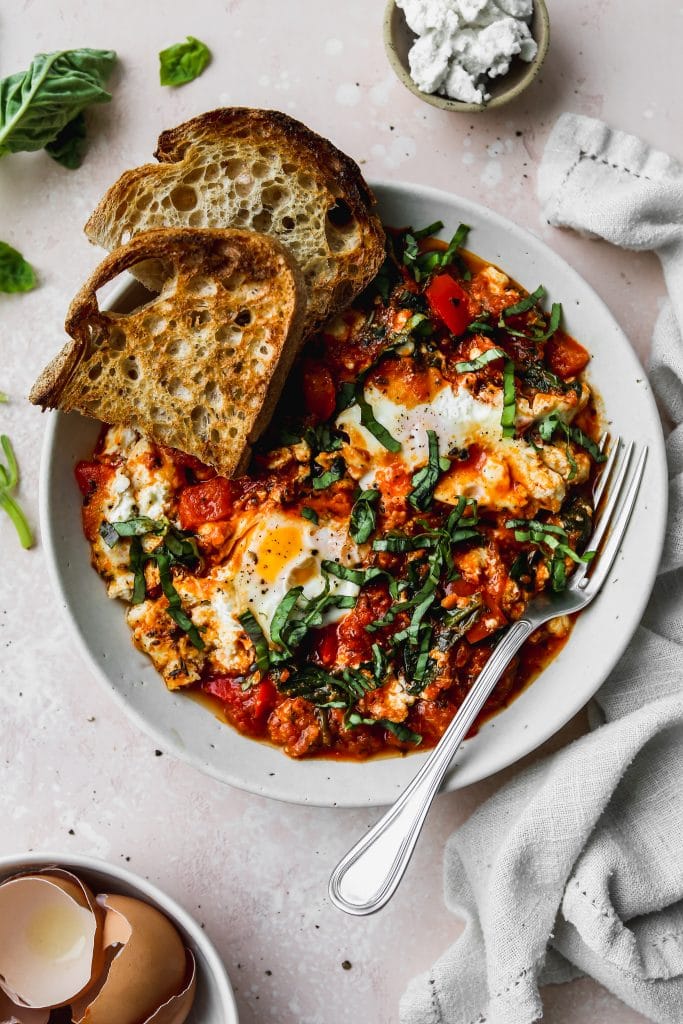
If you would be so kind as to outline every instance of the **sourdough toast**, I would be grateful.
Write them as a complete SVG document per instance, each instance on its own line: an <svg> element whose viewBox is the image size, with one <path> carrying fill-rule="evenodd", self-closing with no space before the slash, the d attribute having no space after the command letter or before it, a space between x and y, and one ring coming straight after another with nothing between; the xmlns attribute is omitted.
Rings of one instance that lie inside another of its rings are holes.
<svg viewBox="0 0 683 1024"><path fill-rule="evenodd" d="M384 232L374 209L375 199L355 162L301 123L280 112L243 108L223 108L204 114L161 134L155 155L158 162L126 171L104 196L84 228L91 241L111 250L144 230L163 227L247 228L275 236L291 251L302 270L309 296L303 335L308 336L330 316L344 308L373 279L384 258ZM156 283L149 268L140 267L135 276L151 287Z"/></svg>
<svg viewBox="0 0 683 1024"><path fill-rule="evenodd" d="M272 237L244 230L184 229L147 230L105 258L71 304L65 326L72 339L45 369L31 392L30 401L45 408L74 410L107 423L129 426L158 442L190 453L229 477L247 466L251 444L267 425L299 345L305 312L306 288L292 255ZM123 271L132 269L143 261L152 261L157 279L163 281L159 294L127 314L100 310L95 292Z"/></svg>

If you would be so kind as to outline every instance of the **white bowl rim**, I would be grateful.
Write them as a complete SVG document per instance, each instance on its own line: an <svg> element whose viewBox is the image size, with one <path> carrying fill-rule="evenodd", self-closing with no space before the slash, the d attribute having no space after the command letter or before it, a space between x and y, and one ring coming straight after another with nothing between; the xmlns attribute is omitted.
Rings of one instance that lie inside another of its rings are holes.
<svg viewBox="0 0 683 1024"><path fill-rule="evenodd" d="M616 665L639 624L652 591L664 542L668 503L668 473L661 421L651 390L647 385L640 393L658 441L649 452L646 473L652 474L659 491L648 525L648 564L640 565L639 588L626 607L620 609L622 632L610 647L611 655L590 683L565 696L558 718L538 720L519 738L513 756L501 755L494 749L489 751L483 768L476 759L482 744L509 707L513 707L540 682L536 681L484 724L477 734L462 745L464 766L455 758L442 787L442 792L454 791L488 777L520 760L555 734L586 705ZM409 773L396 784L376 791L369 787L349 793L341 787L331 791L319 782L312 796L306 786L312 781L301 772L301 785L294 790L275 775L260 782L233 769L210 765L136 710L118 690L93 654L70 609L70 597L61 580L57 550L48 513L48 479L55 438L63 413L52 411L47 424L41 454L39 504L41 532L50 578L85 660L100 683L104 685L131 719L162 748L208 775L238 789L290 803L317 806L355 807L385 805L394 801L415 772ZM622 343L618 356L647 382L647 376L626 335L603 300L576 270L536 235L481 204L448 191L411 182L371 179L369 183L375 192L404 192L437 204L456 205L468 219L480 218L486 227L493 226L543 257L546 265L554 268L588 297L592 305L610 324ZM390 760L394 764L414 764L416 772L427 753L416 752L404 757L352 763L358 770ZM315 764L322 774L348 762L320 759L306 759L294 763L305 770ZM109 293L107 306L115 305L131 285L131 277ZM268 744L249 741L267 749ZM572 637L565 649L571 649Z"/></svg>
<svg viewBox="0 0 683 1024"><path fill-rule="evenodd" d="M206 959L217 996L221 1003L221 1009L227 1014L224 1024L239 1024L237 1007L231 983L226 968L213 943L207 934L190 914L172 897L152 883L127 868L107 862L99 858L73 853L32 851L28 853L7 854L0 856L0 882L14 873L48 867L58 867L74 873L91 871L110 876L115 884L119 882L140 892L141 896L147 897L160 907L173 923L177 923Z"/></svg>

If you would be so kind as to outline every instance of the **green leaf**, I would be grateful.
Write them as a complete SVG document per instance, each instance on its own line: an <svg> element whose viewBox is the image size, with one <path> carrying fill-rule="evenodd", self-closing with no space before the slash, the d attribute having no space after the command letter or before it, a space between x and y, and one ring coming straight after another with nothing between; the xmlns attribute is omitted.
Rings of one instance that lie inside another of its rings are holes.
<svg viewBox="0 0 683 1024"><path fill-rule="evenodd" d="M417 240L423 239L435 234L445 226L441 220L437 220L426 227L412 232L412 237Z"/></svg>
<svg viewBox="0 0 683 1024"><path fill-rule="evenodd" d="M11 293L28 292L36 286L36 276L32 267L22 256L19 252L6 243L0 241L0 292Z"/></svg>
<svg viewBox="0 0 683 1024"><path fill-rule="evenodd" d="M400 723L396 723L385 719L380 719L377 724L381 725L396 736L402 742L409 742L418 745L422 742L422 735L413 732L408 728Z"/></svg>
<svg viewBox="0 0 683 1024"><path fill-rule="evenodd" d="M103 88L116 60L114 51L82 48L37 55L26 72L17 73L0 81L0 156L21 151L36 151L52 143L67 125L82 111L93 103L108 102L112 96Z"/></svg>
<svg viewBox="0 0 683 1024"><path fill-rule="evenodd" d="M160 85L165 86L180 86L196 79L203 71L211 60L211 53L206 45L194 37L188 36L185 42L175 44L159 52L160 70Z"/></svg>
<svg viewBox="0 0 683 1024"><path fill-rule="evenodd" d="M318 525L319 521L318 513L312 508L308 506L302 506L301 511L301 516L314 524L314 525Z"/></svg>
<svg viewBox="0 0 683 1024"><path fill-rule="evenodd" d="M346 469L346 465L343 457L336 457L332 462L330 468L322 472L321 475L312 478L312 485L315 490L321 490L327 488L344 477ZM315 462L314 465L319 465Z"/></svg>
<svg viewBox="0 0 683 1024"><path fill-rule="evenodd" d="M499 321L499 327L506 327L505 320L511 316L519 315L532 309L545 295L545 288L541 284L535 291L519 301L518 303L504 309L501 314Z"/></svg>
<svg viewBox="0 0 683 1024"><path fill-rule="evenodd" d="M474 359L470 361L460 362L456 363L455 368L457 373L472 372L480 370L493 361L500 358L506 359L506 354L502 349L494 347L486 350Z"/></svg>
<svg viewBox="0 0 683 1024"><path fill-rule="evenodd" d="M426 466L414 473L411 479L412 489L408 497L409 503L418 510L424 511L431 505L434 491L439 479L442 469L441 461L439 455L438 438L436 432L432 430L427 430L428 444L428 462ZM449 462L445 468L449 468Z"/></svg>
<svg viewBox="0 0 683 1024"><path fill-rule="evenodd" d="M86 125L84 112L81 111L76 117L69 121L52 142L48 143L45 148L49 155L57 162L68 169L76 169L81 166L86 150Z"/></svg>
<svg viewBox="0 0 683 1024"><path fill-rule="evenodd" d="M361 415L361 423L380 443L384 448L393 453L398 453L401 449L401 443L392 436L389 432L375 417L372 407L365 397L362 382L356 390L356 401L359 407Z"/></svg>
<svg viewBox="0 0 683 1024"><path fill-rule="evenodd" d="M467 239L471 226L461 223L452 238L447 249L441 255L440 264L443 268L452 262L458 251L464 244Z"/></svg>
<svg viewBox="0 0 683 1024"><path fill-rule="evenodd" d="M260 625L253 614L250 610L245 610L238 618L253 645L255 653L255 663L258 670L262 675L268 672L270 664L270 656L268 644Z"/></svg>
<svg viewBox="0 0 683 1024"><path fill-rule="evenodd" d="M355 501L351 512L349 530L352 539L359 544L365 543L375 529L376 521L376 510L375 506L380 495L377 489L362 490Z"/></svg>
<svg viewBox="0 0 683 1024"><path fill-rule="evenodd" d="M505 364L503 374L504 403L501 418L502 433L504 437L515 437L516 428L516 406L515 373L514 362L508 358Z"/></svg>

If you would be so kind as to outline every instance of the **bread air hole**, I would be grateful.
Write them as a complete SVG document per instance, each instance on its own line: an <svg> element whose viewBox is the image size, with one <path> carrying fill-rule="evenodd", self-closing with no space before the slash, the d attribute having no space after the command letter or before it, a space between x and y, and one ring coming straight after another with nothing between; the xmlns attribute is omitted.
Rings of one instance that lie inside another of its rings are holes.
<svg viewBox="0 0 683 1024"><path fill-rule="evenodd" d="M88 376L91 381L97 380L100 376L102 372L102 366L99 362L91 367L88 373Z"/></svg>
<svg viewBox="0 0 683 1024"><path fill-rule="evenodd" d="M209 418L207 410L202 406L195 406L192 410L190 416L193 429L202 440L207 438L209 426Z"/></svg>
<svg viewBox="0 0 683 1024"><path fill-rule="evenodd" d="M245 308L239 311L235 317L235 324L242 326L247 326L251 322L252 318L250 310Z"/></svg>
<svg viewBox="0 0 683 1024"><path fill-rule="evenodd" d="M189 401L192 397L192 392L187 389L182 383L178 377L175 377L170 380L166 386L166 390L171 397L178 398L184 401Z"/></svg>
<svg viewBox="0 0 683 1024"><path fill-rule="evenodd" d="M194 209L197 205L197 195L194 189L187 185L179 185L170 192L170 198L171 202L176 209L180 211L189 211Z"/></svg>
<svg viewBox="0 0 683 1024"><path fill-rule="evenodd" d="M167 322L164 318L154 314L151 314L143 318L142 323L142 327L149 335L156 336L162 333L166 329Z"/></svg>
<svg viewBox="0 0 683 1024"><path fill-rule="evenodd" d="M272 224L272 216L269 210L263 209L252 218L252 223L254 230L266 233Z"/></svg>

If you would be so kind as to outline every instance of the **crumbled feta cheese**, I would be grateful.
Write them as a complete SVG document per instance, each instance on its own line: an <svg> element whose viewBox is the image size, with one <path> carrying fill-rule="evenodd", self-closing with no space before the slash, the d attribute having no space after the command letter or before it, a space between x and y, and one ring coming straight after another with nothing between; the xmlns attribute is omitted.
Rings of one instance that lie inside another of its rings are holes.
<svg viewBox="0 0 683 1024"><path fill-rule="evenodd" d="M532 61L538 50L527 23L532 13L532 0L397 0L397 4L404 12L407 24L418 36L409 53L410 74L417 87L428 93L437 92L464 102L483 103L491 97L485 90L485 80L503 75L509 71L511 60L516 56L527 62Z"/></svg>

